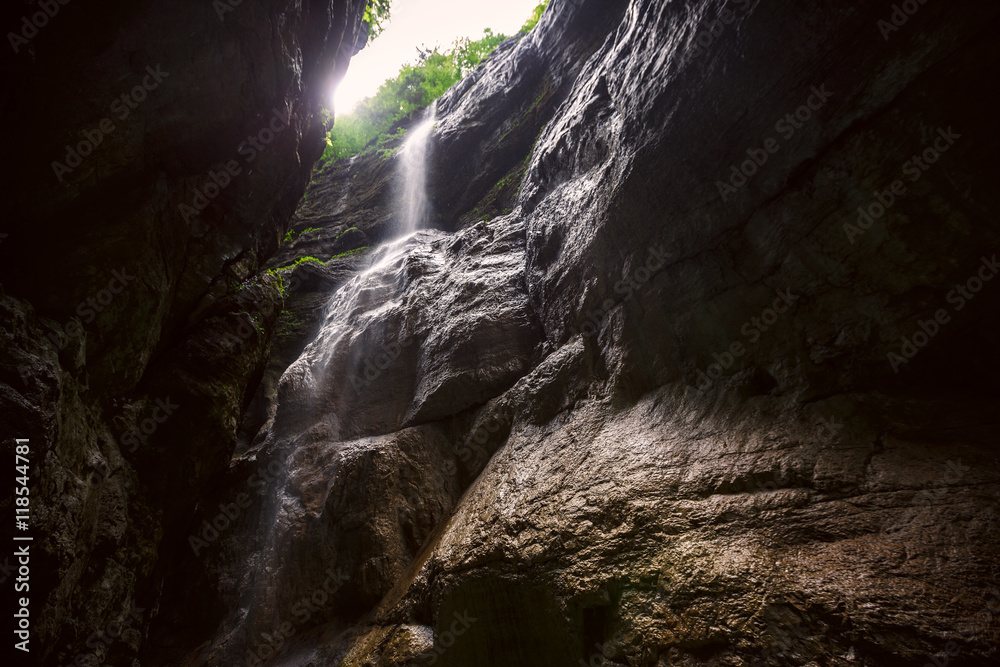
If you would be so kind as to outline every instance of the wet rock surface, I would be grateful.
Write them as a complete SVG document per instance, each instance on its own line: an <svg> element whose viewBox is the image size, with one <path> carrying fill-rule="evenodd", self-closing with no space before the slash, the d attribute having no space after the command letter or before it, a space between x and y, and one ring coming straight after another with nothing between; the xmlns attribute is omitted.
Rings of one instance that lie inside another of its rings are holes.
<svg viewBox="0 0 1000 667"><path fill-rule="evenodd" d="M237 426L261 378L282 307L279 281L258 271L278 245L322 147L324 121L320 112L329 83L340 76L364 39L363 2L243 3L181 2L172 4L107 2L88 3L7 2L2 11L10 47L2 61L5 90L0 112L8 133L2 181L8 209L0 229L0 279L3 297L0 421L4 454L13 460L13 437L31 440L32 634L29 664L130 664L143 646L163 587L163 570L207 485L232 459ZM4 493L0 508L13 517L14 495Z"/></svg>
<svg viewBox="0 0 1000 667"><path fill-rule="evenodd" d="M453 175L469 156L483 166L504 159L479 138L503 133L472 94L439 105L433 146L432 192L439 228L449 232L478 217L493 219L456 237L523 227L529 317L540 324L540 357L488 405L504 417L487 464L463 496L381 602L351 631L342 620L284 644L296 664L577 665L924 664L931 656L984 665L995 661L998 461L988 434L996 401L996 355L985 337L997 314L986 286L970 300L951 290L990 268L998 236L983 175L992 171L988 154L968 137L990 132L977 99L983 78L972 62L994 61L980 11L925 7L886 42L879 29L883 8L825 6L790 11L765 5L635 3L600 9L615 17L596 50L570 71L571 88L528 145L492 174L517 180L493 216L475 210L484 189ZM492 91L527 49L518 45L496 56L467 86ZM414 624L434 628L434 645L416 657L392 657L394 643ZM361 399L365 406L418 400L409 379ZM320 171L320 183L344 183L353 169L372 174L375 156ZM532 37L536 46L577 8L566 2ZM365 227L371 208L345 209L361 232L392 224L391 217ZM390 343L400 335L391 315L378 314ZM461 355L436 352L435 364L462 367ZM435 326L453 327L454 310L440 309ZM484 262L497 249L480 245L468 251ZM368 526L379 526L382 504L368 508ZM388 371L403 378L411 364L405 359ZM403 414L403 408L379 408L384 417ZM323 209L323 200L309 199L309 212Z"/></svg>
<svg viewBox="0 0 1000 667"><path fill-rule="evenodd" d="M48 585L67 596L103 590L86 614L54 593L51 626L83 632L131 611L125 601L141 580L154 613L112 646L108 664L120 664L141 648L141 664L406 665L852 665L995 664L1000 643L998 560L1000 468L995 445L998 355L990 335L998 323L996 194L989 97L998 56L992 40L1000 10L988 3L925 4L903 20L888 6L828 2L793 8L765 3L554 0L535 32L506 44L440 101L430 148L431 228L401 239L395 209L398 145L317 169L282 246L189 316L183 340L159 356L120 410L139 425L163 386L197 414L188 427L170 419L133 461L108 444L104 399L83 390L91 357L80 345L58 350L42 334L52 323L14 290L0 302L5 312L3 380L12 389L24 364L32 367L30 387L2 392L13 428L37 428L62 452L45 481L65 506L53 544L93 535ZM87 458L105 458L122 471L98 488L82 483ZM224 326L257 325L237 353L218 342ZM185 488L190 505L172 506L173 488ZM187 450L151 455L182 441Z"/></svg>

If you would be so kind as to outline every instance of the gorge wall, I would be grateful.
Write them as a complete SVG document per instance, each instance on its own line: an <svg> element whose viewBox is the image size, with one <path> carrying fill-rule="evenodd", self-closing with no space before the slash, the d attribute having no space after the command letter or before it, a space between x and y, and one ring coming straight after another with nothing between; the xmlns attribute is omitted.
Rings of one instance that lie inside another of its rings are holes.
<svg viewBox="0 0 1000 667"><path fill-rule="evenodd" d="M363 1L245 2L185 2L7 3L2 14L13 35L3 61L5 89L0 113L8 129L2 179L7 206L0 244L0 337L0 431L13 461L13 437L31 439L33 559L30 598L34 624L29 664L129 664L143 642L163 584L159 567L181 534L206 483L228 463L235 441L235 425L268 357L269 338L281 307L280 291L258 268L278 246L322 148L325 123L320 113L329 89L364 42ZM13 515L13 491L5 487L2 510ZM13 578L6 578L5 605L13 605ZM253 284L238 293L232 287L249 279ZM6 539L15 526L5 521Z"/></svg>
<svg viewBox="0 0 1000 667"><path fill-rule="evenodd" d="M32 438L37 653L32 664L189 665L629 665L990 665L998 663L1000 462L995 443L1000 295L992 116L999 8L992 4L818 2L806 7L754 1L554 0L534 32L510 40L438 102L428 170L432 228L401 238L394 197L406 139L309 172L320 151L319 92L361 45L360 3L243 4L220 17L208 2L181 10L109 3L101 16L68 4L9 71L30 95L4 97L4 119L28 118L39 131L18 136L7 184L15 212L0 246L4 345L0 355L2 435ZM50 164L148 67L170 72L126 121L60 183ZM232 160L241 169L189 223L180 209ZM277 114L273 140L245 164L245 136L269 125ZM120 291L88 322L86 299ZM114 621L127 628L113 641L93 640Z"/></svg>

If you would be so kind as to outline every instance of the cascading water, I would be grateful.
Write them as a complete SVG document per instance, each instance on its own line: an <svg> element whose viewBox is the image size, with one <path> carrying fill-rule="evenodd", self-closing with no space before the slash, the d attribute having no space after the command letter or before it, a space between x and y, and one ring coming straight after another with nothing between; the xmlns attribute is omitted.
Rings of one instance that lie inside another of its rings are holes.
<svg viewBox="0 0 1000 667"><path fill-rule="evenodd" d="M399 230L401 235L406 235L426 226L430 212L429 201L427 195L427 172L428 150L436 119L436 101L427 109L424 119L414 127L410 131L401 153L401 169L400 178L402 183L398 207L400 218Z"/></svg>
<svg viewBox="0 0 1000 667"><path fill-rule="evenodd" d="M344 610L381 596L402 573L458 495L458 476L429 474L432 456L453 456L453 414L465 416L524 373L524 362L536 347L532 321L523 316L524 227L497 220L489 231L480 226L452 234L431 228L427 175L436 114L432 107L410 133L396 161L395 235L353 262L359 270L353 276L338 273L315 332L280 378L273 394L273 414L236 467L267 472L266 482L256 487L263 496L243 534L251 547L237 546L223 576L235 605L216 631L215 664L227 664L268 641L285 621L304 633L318 623L336 627ZM402 460L406 471L396 480L381 476ZM338 211L357 200L343 194L332 202ZM316 608L303 616L302 599ZM433 501L423 502L420 489L426 488ZM348 163L346 181L356 165ZM475 238L477 250L465 244Z"/></svg>
<svg viewBox="0 0 1000 667"><path fill-rule="evenodd" d="M259 455L281 463L280 474L275 475L261 510L263 537L260 552L250 559L241 573L240 612L230 619L225 634L227 644L239 647L269 624L267 610L285 614L296 597L290 582L274 578L288 561L317 563L323 560L323 548L294 533L304 515L321 511L310 476L302 472L300 458L325 457L324 473L336 478L343 459L351 459L355 450L364 450L378 440L378 433L398 431L411 416L410 397L417 392L415 386L406 386L405 351L420 321L406 301L430 302L434 299L413 283L414 269L428 285L434 284L433 276L444 267L441 232L427 229L430 213L427 183L429 149L437 114L434 104L409 132L397 162L396 235L369 255L367 267L330 294L322 324L314 339L284 373L278 394L283 396ZM340 212L347 203L346 189L334 211Z"/></svg>
<svg viewBox="0 0 1000 667"><path fill-rule="evenodd" d="M441 231L421 230L385 243L370 255L368 266L331 294L319 332L281 377L278 410L257 452L251 455L255 465L269 465L267 496L260 506L260 545L235 575L240 578L238 610L230 616L219 636L227 651L261 642L261 632L271 633L276 619L294 621L297 601L321 588L334 563L326 560L339 549L324 536L302 534L302 526L329 509L328 486L344 483L344 462L369 455L389 441L379 435L399 431L407 420L415 384L407 386L401 371L418 336L419 319L408 301L427 304L435 299L427 291L446 267ZM413 285L413 264L419 265L420 285ZM333 603L323 603L321 613L335 610ZM337 567L350 568L355 566L337 561ZM318 579L303 572L322 572ZM296 563L294 576L287 564ZM322 469L320 478L310 471Z"/></svg>

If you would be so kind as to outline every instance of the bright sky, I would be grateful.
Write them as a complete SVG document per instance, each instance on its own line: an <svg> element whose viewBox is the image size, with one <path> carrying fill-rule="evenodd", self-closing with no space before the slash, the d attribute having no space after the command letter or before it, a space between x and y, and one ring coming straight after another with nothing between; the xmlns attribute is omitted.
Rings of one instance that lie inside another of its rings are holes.
<svg viewBox="0 0 1000 667"><path fill-rule="evenodd" d="M491 28L495 33L514 34L529 17L540 0L393 0L391 7L391 18L382 34L352 59L346 75L335 91L334 102L337 115L348 113L360 99L373 95L382 82L396 75L402 65L415 61L418 46L449 48L456 39L466 37L477 39L481 37L485 28Z"/></svg>

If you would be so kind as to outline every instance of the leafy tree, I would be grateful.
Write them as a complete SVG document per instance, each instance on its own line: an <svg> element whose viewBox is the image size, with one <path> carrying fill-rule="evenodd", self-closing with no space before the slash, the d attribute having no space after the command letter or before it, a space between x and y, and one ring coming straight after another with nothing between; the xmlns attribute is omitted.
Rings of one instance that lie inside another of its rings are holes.
<svg viewBox="0 0 1000 667"><path fill-rule="evenodd" d="M508 38L502 34L494 34L491 29L486 28L482 39L473 41L468 38L463 38L456 41L452 53L453 60L460 69L463 77L469 73L498 46Z"/></svg>
<svg viewBox="0 0 1000 667"><path fill-rule="evenodd" d="M486 29L480 40L458 39L449 50L417 48L417 62L403 66L397 76L384 82L373 96L360 102L352 113L339 117L327 137L327 147L322 158L324 162L358 154L374 141L377 149L378 144L390 138L393 127L416 111L428 106L442 95L454 84L473 70L508 37ZM537 6L518 34L524 34L536 25L547 5L547 0ZM369 0L369 11L376 12L385 11L382 20L387 20L389 0ZM373 13L371 23L373 34L382 28L377 15Z"/></svg>
<svg viewBox="0 0 1000 667"><path fill-rule="evenodd" d="M369 27L369 33L370 39L374 39L384 30L384 26L390 18L390 0L368 0L365 11L363 20Z"/></svg>
<svg viewBox="0 0 1000 667"><path fill-rule="evenodd" d="M548 5L548 0L545 1L538 4L533 11L532 14L519 31L521 33L525 33L529 32L536 26Z"/></svg>

